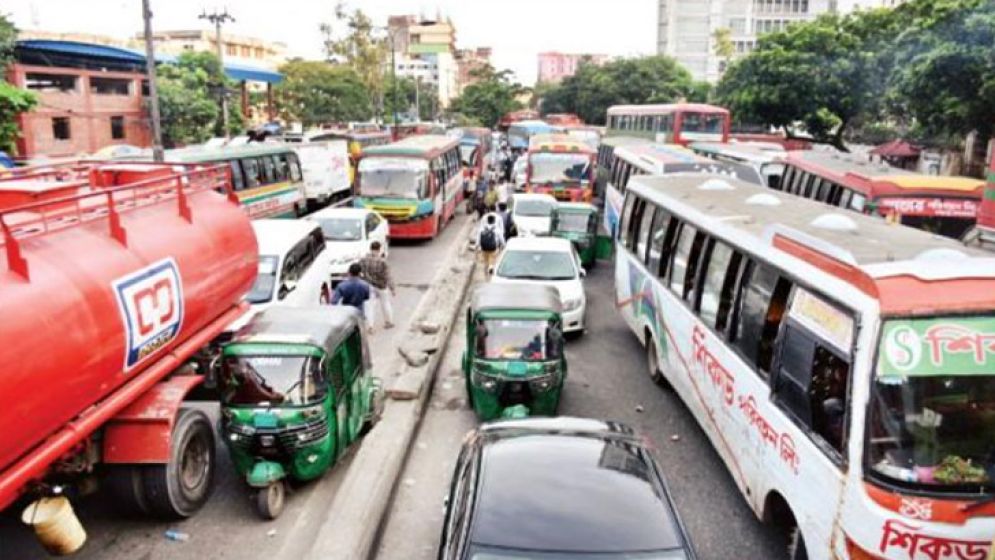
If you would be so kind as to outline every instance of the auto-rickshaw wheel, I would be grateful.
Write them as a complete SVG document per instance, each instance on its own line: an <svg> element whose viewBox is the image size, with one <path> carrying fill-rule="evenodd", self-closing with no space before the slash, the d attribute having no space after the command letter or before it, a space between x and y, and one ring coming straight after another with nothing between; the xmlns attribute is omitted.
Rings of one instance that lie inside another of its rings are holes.
<svg viewBox="0 0 995 560"><path fill-rule="evenodd" d="M370 391L369 415L361 427L359 434L361 436L366 434L381 420L384 411L385 399L380 391Z"/></svg>
<svg viewBox="0 0 995 560"><path fill-rule="evenodd" d="M255 497L257 510L259 514L263 519L270 520L276 519L281 513L285 502L285 487L283 481L276 481L261 489L257 492Z"/></svg>

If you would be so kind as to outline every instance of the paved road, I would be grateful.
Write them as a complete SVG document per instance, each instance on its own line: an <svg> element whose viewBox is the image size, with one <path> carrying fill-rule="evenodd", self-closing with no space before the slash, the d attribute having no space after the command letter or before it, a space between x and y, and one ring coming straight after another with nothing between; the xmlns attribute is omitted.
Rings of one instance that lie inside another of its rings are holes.
<svg viewBox="0 0 995 560"><path fill-rule="evenodd" d="M167 523L141 519L127 519L118 514L104 492L80 499L74 504L89 536L88 543L76 557L83 560L98 559L243 559L299 558L308 549L351 459L352 453L323 478L298 488L288 499L285 511L277 521L263 522L257 516L249 493L228 460L227 452L219 440L216 486L213 496L204 509L191 519L178 523ZM372 340L371 351L375 369L388 361L388 355L395 352L394 335L401 332L435 274L434 263L442 259L457 238L456 232L467 218L460 211L456 220L435 241L424 243L396 243L391 246L390 259L398 288L395 300L395 321L400 327L391 331L378 331ZM0 559L28 560L48 557L34 539L30 531L19 523L16 510L0 514ZM189 535L187 542L175 542L164 539L164 532L172 527ZM216 405L205 404L204 408L216 422L218 413Z"/></svg>
<svg viewBox="0 0 995 560"><path fill-rule="evenodd" d="M784 542L776 531L758 522L705 435L677 396L655 386L647 377L643 349L614 310L611 266L603 263L587 277L589 330L583 338L568 343L567 354L571 369L560 408L561 414L619 420L627 423L656 442L655 454L665 473L700 559L774 559L786 557ZM380 559L434 559L443 517L442 507L459 446L465 433L477 424L467 405L460 367L460 355L465 345L464 338L454 338L444 359L430 404L404 470L378 551ZM454 328L454 337L464 337L464 328Z"/></svg>

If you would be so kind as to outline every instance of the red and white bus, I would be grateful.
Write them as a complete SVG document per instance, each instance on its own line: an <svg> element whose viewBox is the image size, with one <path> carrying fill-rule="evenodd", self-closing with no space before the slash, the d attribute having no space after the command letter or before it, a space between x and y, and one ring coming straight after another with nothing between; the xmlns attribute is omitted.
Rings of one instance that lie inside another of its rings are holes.
<svg viewBox="0 0 995 560"><path fill-rule="evenodd" d="M565 134L539 134L531 138L527 154L526 192L551 195L558 200L577 202L590 202L593 196L597 152L585 143Z"/></svg>
<svg viewBox="0 0 995 560"><path fill-rule="evenodd" d="M757 518L778 522L790 530L792 559L983 560L991 549L995 526L995 257L959 243L855 213L839 212L817 203L733 179L699 175L672 175L661 177L637 176L629 184L616 243L616 301L623 318L646 348L649 376L675 389L708 436Z"/></svg>
<svg viewBox="0 0 995 560"><path fill-rule="evenodd" d="M949 237L960 238L975 225L985 181L976 178L926 175L895 168L883 163L874 163L850 154L820 151L792 151L784 158L785 166L779 190L844 208L887 217L896 222Z"/></svg>
<svg viewBox="0 0 995 560"><path fill-rule="evenodd" d="M389 234L391 238L406 238L427 239L434 238L453 217L457 206L464 198L462 184L463 174L459 151L459 138L434 135L418 135L394 143L365 149L358 164L356 207L372 209L388 220L390 225Z"/></svg>
<svg viewBox="0 0 995 560"><path fill-rule="evenodd" d="M713 105L690 103L656 105L619 105L610 107L607 112L607 136L633 136L661 143L672 143L686 145L692 142L725 142L729 140L731 122L730 113L727 109Z"/></svg>

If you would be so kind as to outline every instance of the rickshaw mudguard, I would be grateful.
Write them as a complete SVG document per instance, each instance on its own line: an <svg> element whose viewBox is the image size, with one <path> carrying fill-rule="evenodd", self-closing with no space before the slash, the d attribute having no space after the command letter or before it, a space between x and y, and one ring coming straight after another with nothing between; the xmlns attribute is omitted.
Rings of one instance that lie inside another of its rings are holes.
<svg viewBox="0 0 995 560"><path fill-rule="evenodd" d="M256 488L264 488L275 482L279 481L286 478L286 472L282 464L270 461L257 461L253 466L247 477L247 482L249 486Z"/></svg>
<svg viewBox="0 0 995 560"><path fill-rule="evenodd" d="M527 418L530 412L529 408L524 405L520 404L504 408L501 413L501 419L518 419Z"/></svg>

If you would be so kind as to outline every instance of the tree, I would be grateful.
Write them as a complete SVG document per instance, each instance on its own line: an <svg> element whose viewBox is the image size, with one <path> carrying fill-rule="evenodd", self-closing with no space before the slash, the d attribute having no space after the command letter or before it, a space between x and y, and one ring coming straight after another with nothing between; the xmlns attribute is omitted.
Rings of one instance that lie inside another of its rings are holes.
<svg viewBox="0 0 995 560"><path fill-rule="evenodd" d="M523 108L523 104L517 100L518 96L529 91L520 84L511 80L511 72L508 70L496 71L492 66L488 65L474 70L470 74L477 80L465 88L462 94L451 102L450 113L461 114L464 118L475 120L489 127L495 127L502 116L506 113Z"/></svg>
<svg viewBox="0 0 995 560"><path fill-rule="evenodd" d="M239 90L239 83L226 77L221 84L218 80L221 70L221 62L214 53L207 51L185 52L176 59L176 66L197 76L196 87L204 90L210 98L215 99L218 106L213 135L224 136L223 121L220 111L220 87L225 87L225 94L229 96L228 108L229 130L231 134L236 135L244 131L246 127L246 121L239 103L235 101L233 93ZM193 81L188 84L195 85Z"/></svg>
<svg viewBox="0 0 995 560"><path fill-rule="evenodd" d="M275 101L280 114L285 120L300 122L305 129L326 123L366 120L371 116L372 106L369 94L357 73L349 67L337 66L324 62L305 61L297 59L284 64L280 69L285 79L275 87Z"/></svg>
<svg viewBox="0 0 995 560"><path fill-rule="evenodd" d="M31 92L23 90L0 80L0 150L14 153L15 141L21 134L15 120L18 114L32 110L37 104L37 97Z"/></svg>
<svg viewBox="0 0 995 560"><path fill-rule="evenodd" d="M220 113L217 100L209 95L207 84L213 79L203 69L179 64L168 64L159 66L157 80L164 146L169 147L203 142L214 136L214 128Z"/></svg>
<svg viewBox="0 0 995 560"><path fill-rule="evenodd" d="M858 117L873 112L880 102L880 81L876 79L878 60L875 52L866 50L867 45L877 40L877 36L869 37L861 34L869 28L853 24L863 15L844 17L828 13L811 22L789 26L785 31L767 34L760 38L756 49L747 56L731 64L727 69L715 92L719 102L728 107L739 121L781 127L791 135L795 125L800 122L817 141L829 143L842 150L846 149L843 141L844 135Z"/></svg>
<svg viewBox="0 0 995 560"><path fill-rule="evenodd" d="M906 9L911 16L905 31L896 39L895 69L891 82L894 88L895 113L908 113L914 120L918 134L938 144L958 145L963 137L976 130L982 138L991 137L995 120L995 6L991 1L972 0L913 2Z"/></svg>
<svg viewBox="0 0 995 560"><path fill-rule="evenodd" d="M353 70L367 89L371 99L381 100L384 92L384 63L390 51L385 39L374 37L373 33L375 29L371 19L359 8L349 12L343 2L339 2L335 7L334 14L335 21L331 23L320 23L320 30L324 38L324 50L329 61L341 62Z"/></svg>
<svg viewBox="0 0 995 560"><path fill-rule="evenodd" d="M546 92L541 105L541 113L565 112L578 114L585 122L603 125L608 107L618 104L670 103L685 100L704 101L703 95L707 95L707 87L694 82L689 72L678 64L674 59L664 56L650 56L638 58L619 59L599 66L591 63L582 63L574 75L564 79L556 88Z"/></svg>
<svg viewBox="0 0 995 560"><path fill-rule="evenodd" d="M713 33L714 45L714 51L717 56L721 58L724 64L723 71L731 61L735 53L735 48L731 39L732 33L731 29L726 27L716 29Z"/></svg>
<svg viewBox="0 0 995 560"><path fill-rule="evenodd" d="M0 70L5 69L14 59L14 52L18 30L5 14L0 13ZM5 73L0 71L0 82L5 81Z"/></svg>
<svg viewBox="0 0 995 560"><path fill-rule="evenodd" d="M418 120L432 120L439 105L437 89L431 83L423 83L407 77L396 77L396 91L394 78L387 76L384 85L384 114L386 118L391 119L394 113L395 107L394 102L396 93L397 104L396 108L398 115L409 115L415 107L416 97L418 105Z"/></svg>
<svg viewBox="0 0 995 560"><path fill-rule="evenodd" d="M5 82L6 68L14 59L14 48L18 31L10 20L0 13L0 150L12 153L15 147L15 141L21 135L15 120L18 114L32 110L38 104L37 96L31 92L23 90Z"/></svg>

